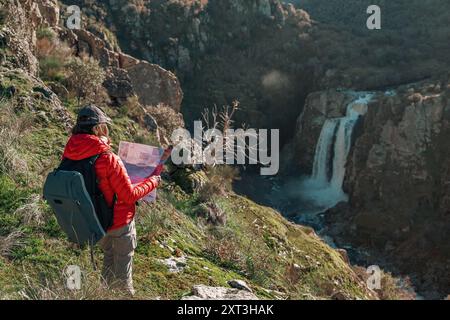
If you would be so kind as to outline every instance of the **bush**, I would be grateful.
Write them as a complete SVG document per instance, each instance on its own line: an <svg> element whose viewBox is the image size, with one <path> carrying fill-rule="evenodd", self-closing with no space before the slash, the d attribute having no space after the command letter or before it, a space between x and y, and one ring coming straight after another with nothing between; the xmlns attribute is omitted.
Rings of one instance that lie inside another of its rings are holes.
<svg viewBox="0 0 450 320"><path fill-rule="evenodd" d="M44 28L46 29L40 29L37 33L37 37L38 39L36 45L37 57L39 61L39 69L41 78L48 81L62 81L65 75L65 65L72 55L72 50L66 43L59 40L54 32L50 29Z"/></svg>
<svg viewBox="0 0 450 320"><path fill-rule="evenodd" d="M139 224L140 228L139 233L149 240L158 238L159 234L163 231L167 230L169 223L169 213L164 210L152 210L151 205L149 204L142 203L146 208L145 214L140 214L137 219L137 223Z"/></svg>
<svg viewBox="0 0 450 320"><path fill-rule="evenodd" d="M80 57L73 57L65 66L67 73L66 82L69 90L77 100L79 106L83 100L83 102L93 102L104 93L102 85L105 79L105 73L96 60L91 57L84 56Z"/></svg>
<svg viewBox="0 0 450 320"><path fill-rule="evenodd" d="M206 172L208 179L200 189L199 192L199 199L204 202L208 202L216 196L221 196L225 195L232 190L232 185L235 180L239 179L239 171L237 168L225 165L208 168L207 172Z"/></svg>
<svg viewBox="0 0 450 320"><path fill-rule="evenodd" d="M235 235L228 229L224 228L215 228L210 230L213 232L208 236L207 244L205 250L206 255L212 260L216 262L224 267L231 268L236 270L241 271L243 266L244 256L240 250L239 242Z"/></svg>
<svg viewBox="0 0 450 320"><path fill-rule="evenodd" d="M167 140L163 142L166 143L169 141L172 134L176 129L183 128L185 127L183 116L170 107L164 104L160 104L157 106L150 106L145 108L148 114L156 120L160 137L164 140Z"/></svg>

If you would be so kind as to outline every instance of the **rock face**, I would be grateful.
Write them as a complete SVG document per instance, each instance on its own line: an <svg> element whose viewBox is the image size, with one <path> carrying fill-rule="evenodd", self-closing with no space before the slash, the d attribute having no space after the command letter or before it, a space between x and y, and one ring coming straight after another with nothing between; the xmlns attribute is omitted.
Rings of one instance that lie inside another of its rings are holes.
<svg viewBox="0 0 450 320"><path fill-rule="evenodd" d="M382 98L372 105L364 122L363 133L357 140L351 157L348 164L348 174L344 185L350 196L350 208L348 215L351 227L346 230L355 230L346 236L364 246L371 243L381 252L387 253L397 263L401 271L419 276L415 284L429 296L447 294L450 290L450 203L449 199L450 189L450 146L446 138L450 133L450 90L448 78L441 79L398 88L396 96Z"/></svg>
<svg viewBox="0 0 450 320"><path fill-rule="evenodd" d="M245 290L241 290L232 288L218 287L211 287L202 285L198 285L193 287L192 291L191 296L184 297L182 300L259 300L257 296Z"/></svg>
<svg viewBox="0 0 450 320"><path fill-rule="evenodd" d="M37 1L27 0L19 0L17 1L6 1L1 3L2 17L0 35L0 49L8 49L4 55L3 52L0 58L1 64L7 67L14 68L21 68L27 71L32 75L36 75L38 70L38 63L35 56L36 32L40 27L55 27L59 21L59 10L55 0L41 0Z"/></svg>
<svg viewBox="0 0 450 320"><path fill-rule="evenodd" d="M288 144L283 153L288 155L289 160L284 167L288 170L292 169L292 161L299 170L301 174L307 175L311 174L314 157L319 136L326 119L331 118L338 118L345 115L347 105L351 102L352 98L349 94L335 90L328 90L326 91L316 92L311 94L307 97L304 109L297 122L295 135L292 142Z"/></svg>
<svg viewBox="0 0 450 320"><path fill-rule="evenodd" d="M146 62L132 57L121 52L112 51L110 47L106 42L87 30L75 30L59 29L60 36L62 40L67 41L73 46L78 54L86 54L98 60L101 66L107 70L107 78L104 85L113 101L119 104L125 102L127 98L136 94L141 104L156 106L160 104L168 105L177 111L180 111L183 94L178 79L172 72L168 71L157 65Z"/></svg>
<svg viewBox="0 0 450 320"><path fill-rule="evenodd" d="M172 73L155 64L151 64L145 61L141 61L136 64L131 66L126 69L130 77L134 89L139 98L140 104L156 106L162 103L170 106L177 111L180 111L181 104L183 96L179 82L176 76Z"/></svg>
<svg viewBox="0 0 450 320"><path fill-rule="evenodd" d="M363 119L354 131L354 143L347 160L344 190L350 195L348 204L338 206L326 214L328 230L340 244L349 244L361 248L370 248L374 255L374 263L381 257L393 262L394 270L412 276L415 285L426 297L434 297L448 293L450 289L449 269L450 265L450 162L450 147L446 137L450 136L450 91L448 75L441 78L399 87L394 91L386 93L376 93ZM303 173L310 174L318 137L322 126L327 118L340 117L348 100L347 94L334 91L325 91L309 95L304 112L298 121L298 132L292 145L295 152L294 158Z"/></svg>
<svg viewBox="0 0 450 320"><path fill-rule="evenodd" d="M42 17L38 6L34 1L28 0L26 1L17 1L17 3L10 2L2 3L2 15L5 20L2 24L2 28L0 34L0 41L2 49L7 48L13 53L8 57L3 56L1 62L2 65L9 67L23 68L33 74L37 74L37 61L34 55L34 46L36 42L36 30L42 21Z"/></svg>
<svg viewBox="0 0 450 320"><path fill-rule="evenodd" d="M181 82L186 95L184 102L189 111L184 113L188 121L199 118L205 107L219 106L229 104L236 99L245 105L245 111L236 113L237 121L247 123L252 126L271 128L287 128L293 130L293 121L299 114L298 106L302 104L306 89L315 81L309 81L314 72L308 64L309 56L314 42L304 35L311 29L312 23L307 14L277 0L255 0L247 1L231 0L189 1L146 1L142 3L137 1L119 0L105 4L82 1L84 6L108 12L109 20L104 22L111 29L115 29L122 48L125 52L174 72ZM131 67L136 70L147 69L150 76L158 81L159 71L147 65L143 68ZM268 86L264 80L270 75L278 75ZM140 94L142 103L154 102L143 94ZM278 109L280 104L285 106L284 113L271 112ZM153 90L146 84L141 84L145 93ZM176 95L170 99L176 102L180 100L180 96ZM169 81L160 88L171 87ZM281 134L287 136L288 132L283 130ZM282 80L279 85L278 77ZM274 61L281 62L274 65Z"/></svg>

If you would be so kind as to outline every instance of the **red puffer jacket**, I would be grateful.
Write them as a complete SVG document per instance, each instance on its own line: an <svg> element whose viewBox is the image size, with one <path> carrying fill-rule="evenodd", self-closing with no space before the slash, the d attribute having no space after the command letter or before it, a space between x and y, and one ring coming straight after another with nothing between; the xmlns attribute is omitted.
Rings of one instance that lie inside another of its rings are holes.
<svg viewBox="0 0 450 320"><path fill-rule="evenodd" d="M113 225L108 231L118 229L128 224L134 219L136 208L136 202L146 196L158 186L158 181L155 177L151 177L136 185L132 185L131 181L122 162L118 156L112 153L110 145L98 137L93 135L83 134L72 135L66 146L63 157L72 160L82 160L100 154L95 166L96 173L100 189L104 195L106 200L109 205L113 204L114 195L117 194L117 201L114 208L114 216ZM159 167L157 171L161 171Z"/></svg>

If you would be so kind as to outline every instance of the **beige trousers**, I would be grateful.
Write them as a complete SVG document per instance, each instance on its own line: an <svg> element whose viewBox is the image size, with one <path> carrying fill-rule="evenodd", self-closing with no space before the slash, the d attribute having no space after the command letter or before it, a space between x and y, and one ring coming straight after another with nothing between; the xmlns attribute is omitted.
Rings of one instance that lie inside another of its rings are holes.
<svg viewBox="0 0 450 320"><path fill-rule="evenodd" d="M104 252L104 259L102 275L107 284L112 288L121 290L128 294L134 295L135 292L133 287L132 272L134 251L136 248L137 243L135 222L133 220L131 223L119 229L108 232L104 238L99 242L100 246Z"/></svg>

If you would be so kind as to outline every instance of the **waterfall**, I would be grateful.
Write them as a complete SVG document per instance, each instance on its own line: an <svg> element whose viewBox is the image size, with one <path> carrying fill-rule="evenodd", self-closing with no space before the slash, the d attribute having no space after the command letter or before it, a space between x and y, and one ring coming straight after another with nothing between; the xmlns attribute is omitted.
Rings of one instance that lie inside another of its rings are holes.
<svg viewBox="0 0 450 320"><path fill-rule="evenodd" d="M316 181L319 185L324 185L328 182L329 176L329 164L331 152L330 152L333 145L333 141L335 134L336 128L339 122L335 119L328 119L325 123L321 132L316 148L313 169L312 179Z"/></svg>
<svg viewBox="0 0 450 320"><path fill-rule="evenodd" d="M333 207L340 202L344 201L348 201L348 197L342 189L343 183L345 178L347 158L351 149L352 135L355 126L360 116L364 115L367 111L368 105L373 95L368 93L359 93L354 100L347 106L346 115L340 118L327 119L324 124L316 147L312 175L303 181L301 187L301 199L305 206L302 209L307 213L319 213Z"/></svg>

